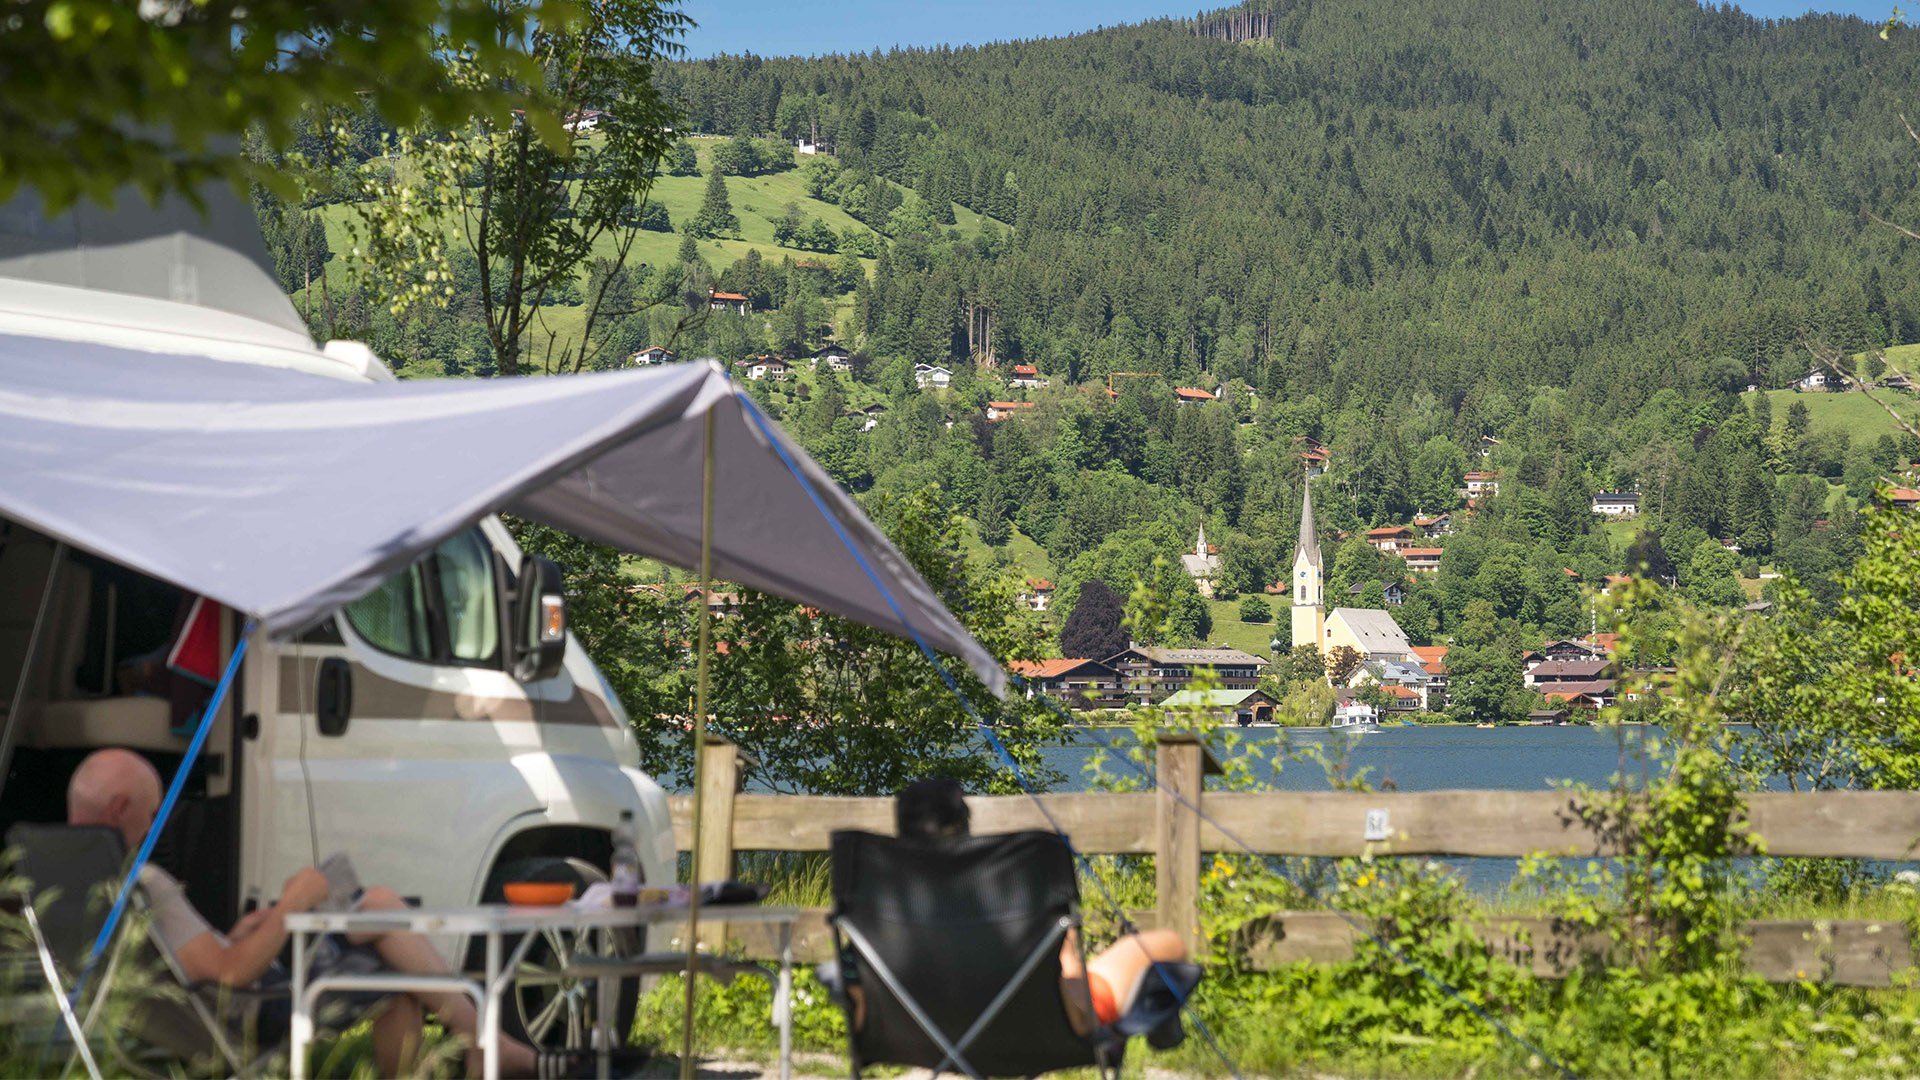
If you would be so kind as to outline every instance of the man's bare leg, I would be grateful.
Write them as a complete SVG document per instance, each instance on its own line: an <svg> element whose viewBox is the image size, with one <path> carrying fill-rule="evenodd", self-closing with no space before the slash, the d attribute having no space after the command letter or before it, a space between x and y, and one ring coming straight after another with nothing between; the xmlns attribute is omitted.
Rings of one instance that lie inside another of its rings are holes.
<svg viewBox="0 0 1920 1080"><path fill-rule="evenodd" d="M372 1025L372 1041L379 1074L384 1077L401 1077L411 1075L417 1070L424 1018L420 1004L409 995L399 995L385 1001Z"/></svg>
<svg viewBox="0 0 1920 1080"><path fill-rule="evenodd" d="M448 974L449 970L444 960L424 936L408 933L387 933L375 935L362 935L349 939L356 944L371 943L387 965L397 971L412 974ZM477 1014L470 1000L464 995L420 992L414 996L448 1029L464 1037L470 1049L467 1056L469 1074L478 1075L481 1059L477 1043L479 1024ZM500 1065L503 1074L519 1076L531 1075L537 1067L537 1055L531 1047L503 1034L500 1040ZM406 906L404 900L389 888L377 885L365 890L360 903L362 910L395 910Z"/></svg>
<svg viewBox="0 0 1920 1080"><path fill-rule="evenodd" d="M1184 962L1188 956L1184 942L1178 933L1169 929L1157 928L1126 935L1087 961L1088 971L1103 978L1116 997L1120 1012L1124 1015L1131 1004L1131 999L1118 996L1131 994L1142 976L1154 962L1169 963Z"/></svg>

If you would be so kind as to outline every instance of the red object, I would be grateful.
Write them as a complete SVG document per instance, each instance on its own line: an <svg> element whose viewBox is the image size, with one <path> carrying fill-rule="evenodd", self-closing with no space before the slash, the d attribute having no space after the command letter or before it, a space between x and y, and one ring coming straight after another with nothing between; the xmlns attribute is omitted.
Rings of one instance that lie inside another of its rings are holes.
<svg viewBox="0 0 1920 1080"><path fill-rule="evenodd" d="M1113 989L1106 978L1096 972L1088 971L1086 976L1091 1004L1097 1019L1103 1024L1111 1025L1120 1017L1119 1005Z"/></svg>
<svg viewBox="0 0 1920 1080"><path fill-rule="evenodd" d="M565 882L515 882L504 885L503 892L508 903L516 906L551 907L565 904L573 898L573 885Z"/></svg>
<svg viewBox="0 0 1920 1080"><path fill-rule="evenodd" d="M221 662L220 622L221 606L197 595L166 659L166 667L173 672L211 687L219 679Z"/></svg>

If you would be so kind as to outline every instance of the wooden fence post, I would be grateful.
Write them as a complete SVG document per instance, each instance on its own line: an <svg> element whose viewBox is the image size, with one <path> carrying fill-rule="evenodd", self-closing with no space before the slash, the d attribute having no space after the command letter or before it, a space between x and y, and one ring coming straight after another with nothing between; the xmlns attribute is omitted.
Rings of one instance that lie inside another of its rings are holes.
<svg viewBox="0 0 1920 1080"><path fill-rule="evenodd" d="M732 880L737 873L733 839L735 798L740 786L741 753L736 745L722 737L708 735L700 750L704 785L700 794L702 823L700 851L694 852L692 882L695 888L703 882ZM702 944L716 952L725 944L725 925L702 921L699 935Z"/></svg>
<svg viewBox="0 0 1920 1080"><path fill-rule="evenodd" d="M1197 737L1183 734L1162 734L1157 740L1156 832L1155 837L1156 895L1158 926L1176 930L1186 942L1190 955L1199 955L1200 937L1199 910L1199 879L1201 864L1201 819L1196 810L1201 801L1205 775L1220 773L1220 766Z"/></svg>

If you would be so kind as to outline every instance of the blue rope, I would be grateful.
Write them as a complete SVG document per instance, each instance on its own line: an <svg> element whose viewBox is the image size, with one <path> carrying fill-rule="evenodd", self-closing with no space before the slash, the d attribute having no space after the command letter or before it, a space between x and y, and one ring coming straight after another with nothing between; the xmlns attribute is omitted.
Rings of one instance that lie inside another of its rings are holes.
<svg viewBox="0 0 1920 1080"><path fill-rule="evenodd" d="M1007 766L1026 795L1030 798L1117 915L1123 927L1130 935L1139 933L1121 907L1043 801L1038 796L1025 773L908 616L813 485L781 443L767 421L749 397L736 395L743 409L840 540L966 712L972 718L1003 764ZM1193 1024L1236 1080L1242 1075L1237 1066L1161 965L1151 965Z"/></svg>
<svg viewBox="0 0 1920 1080"><path fill-rule="evenodd" d="M79 1001L87 982L122 918L138 877L147 864L160 834L175 807L227 694L239 670L255 625L250 620L242 630L225 669L203 712L199 723L118 893L108 916L93 944L70 999L74 1004Z"/></svg>
<svg viewBox="0 0 1920 1080"><path fill-rule="evenodd" d="M1499 1033L1540 1058L1568 1080L1577 1080L1577 1074L1553 1056L1488 1012L1431 970L1373 931L1367 924L1325 901L1310 884L1290 877L1284 869L1268 863L1271 869L1297 887L1311 900L1320 904L1355 930L1371 940L1461 1004ZM1243 850L1248 855L1266 861L1262 855L1225 825L1203 811L1198 805L1176 790L1160 787L1155 776L1139 763L1097 733L1097 729L1085 725L1085 729L1099 744L1141 775L1158 790L1164 791ZM1070 723L1073 719L1057 701L1042 693L1049 707ZM1015 681L1026 685L1026 679L1014 674Z"/></svg>

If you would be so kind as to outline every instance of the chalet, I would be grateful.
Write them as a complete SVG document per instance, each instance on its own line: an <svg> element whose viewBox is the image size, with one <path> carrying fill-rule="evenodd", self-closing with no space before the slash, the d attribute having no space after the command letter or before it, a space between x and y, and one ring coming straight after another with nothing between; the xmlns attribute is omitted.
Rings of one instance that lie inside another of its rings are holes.
<svg viewBox="0 0 1920 1080"><path fill-rule="evenodd" d="M997 422L1023 410L1031 410L1037 406L1033 402L990 401L985 406L986 419L990 422Z"/></svg>
<svg viewBox="0 0 1920 1080"><path fill-rule="evenodd" d="M1043 388L1049 385L1049 380L1040 376L1035 365L1029 364L1016 364L1010 370L1009 385L1018 388L1025 388L1030 389Z"/></svg>
<svg viewBox="0 0 1920 1080"><path fill-rule="evenodd" d="M1204 404L1217 400L1217 395L1203 389L1188 387L1180 387L1173 390L1176 401L1179 405Z"/></svg>
<svg viewBox="0 0 1920 1080"><path fill-rule="evenodd" d="M1920 507L1920 489L1901 487L1897 487L1889 490L1886 497L1887 506L1892 509L1911 510Z"/></svg>
<svg viewBox="0 0 1920 1080"><path fill-rule="evenodd" d="M1635 492L1617 492L1603 491L1592 495L1591 510L1593 514L1611 518L1629 518L1637 515L1639 508L1639 494Z"/></svg>
<svg viewBox="0 0 1920 1080"><path fill-rule="evenodd" d="M1601 596L1611 595L1614 589L1628 584L1633 580L1630 575L1613 574L1605 576L1601 590Z"/></svg>
<svg viewBox="0 0 1920 1080"><path fill-rule="evenodd" d="M1830 373L1823 368L1815 367L1804 377L1794 384L1794 389L1803 392L1819 392L1842 389L1845 381L1843 377Z"/></svg>
<svg viewBox="0 0 1920 1080"><path fill-rule="evenodd" d="M928 388L945 389L951 385L952 371L947 368L919 363L914 366L914 377L917 387L923 390Z"/></svg>
<svg viewBox="0 0 1920 1080"><path fill-rule="evenodd" d="M662 346L651 345L646 348L630 354L628 358L629 366L650 366L671 363L677 359L676 354Z"/></svg>
<svg viewBox="0 0 1920 1080"><path fill-rule="evenodd" d="M1568 716L1567 708L1562 707L1532 710L1528 714L1527 723L1534 726L1557 726L1565 723Z"/></svg>
<svg viewBox="0 0 1920 1080"><path fill-rule="evenodd" d="M1611 680L1580 683L1561 683L1541 688L1544 699L1551 704L1563 704L1569 707L1594 711L1611 706L1615 702L1617 695L1615 683Z"/></svg>
<svg viewBox="0 0 1920 1080"><path fill-rule="evenodd" d="M1443 549L1436 547L1405 547L1396 552L1406 563L1410 572L1432 574L1439 571Z"/></svg>
<svg viewBox="0 0 1920 1080"><path fill-rule="evenodd" d="M1451 532L1451 519L1449 514L1443 512L1433 516L1417 515L1413 518L1413 526L1424 538L1435 538L1443 536Z"/></svg>
<svg viewBox="0 0 1920 1080"><path fill-rule="evenodd" d="M1384 582L1365 581L1354 583L1349 589L1349 595L1356 600L1364 594L1369 587L1377 584L1381 589L1385 602L1391 606L1400 606L1406 601L1406 589L1403 583L1388 581Z"/></svg>
<svg viewBox="0 0 1920 1080"><path fill-rule="evenodd" d="M1161 648L1136 644L1103 662L1121 675L1123 689L1129 698L1143 705L1185 688L1201 669L1211 668L1221 688L1232 690L1256 689L1260 671L1268 662L1263 658L1232 648Z"/></svg>
<svg viewBox="0 0 1920 1080"><path fill-rule="evenodd" d="M1501 440L1489 434L1483 434L1479 440L1478 448L1479 456L1483 458L1490 458L1497 447L1501 445Z"/></svg>
<svg viewBox="0 0 1920 1080"><path fill-rule="evenodd" d="M743 370L747 379L757 381L762 380L783 381L790 376L790 366L783 358L773 355L764 355L749 358L738 362L738 366Z"/></svg>
<svg viewBox="0 0 1920 1080"><path fill-rule="evenodd" d="M1465 474L1464 478L1466 494L1470 500L1499 494L1499 471L1473 471Z"/></svg>
<svg viewBox="0 0 1920 1080"><path fill-rule="evenodd" d="M1126 704L1119 673L1109 665L1085 657L1032 661L1015 661L1009 665L1012 672L1022 680L1022 686L1028 698L1043 694L1070 705L1081 707L1120 707Z"/></svg>
<svg viewBox="0 0 1920 1080"><path fill-rule="evenodd" d="M820 152L818 145L804 138L796 140L795 153L802 156L813 156Z"/></svg>
<svg viewBox="0 0 1920 1080"><path fill-rule="evenodd" d="M600 110L587 108L571 113L563 122L563 128L570 133L583 134L596 130L604 123L611 119L606 113Z"/></svg>
<svg viewBox="0 0 1920 1080"><path fill-rule="evenodd" d="M1219 689L1203 692L1191 689L1182 689L1161 700L1158 705L1163 708L1200 708L1224 720L1230 719L1240 727L1273 725L1278 704L1271 696L1258 689Z"/></svg>
<svg viewBox="0 0 1920 1080"><path fill-rule="evenodd" d="M1916 382L1912 377L1904 373L1890 372L1881 380L1880 385L1885 388L1911 393L1916 390Z"/></svg>
<svg viewBox="0 0 1920 1080"><path fill-rule="evenodd" d="M1331 455L1331 448L1310 436L1301 435L1293 437L1292 443L1300 448L1297 453L1303 464L1308 478L1318 477L1324 473Z"/></svg>
<svg viewBox="0 0 1920 1080"><path fill-rule="evenodd" d="M827 370L835 372L851 371L851 353L839 344L827 344L820 349L812 356L812 365L816 370L823 367Z"/></svg>
<svg viewBox="0 0 1920 1080"><path fill-rule="evenodd" d="M1412 646L1412 650L1428 678L1428 709L1436 711L1445 708L1449 677L1445 658L1449 650L1449 646Z"/></svg>
<svg viewBox="0 0 1920 1080"><path fill-rule="evenodd" d="M1056 587L1049 579L1030 577L1025 580L1026 589L1020 595L1020 600L1033 612L1043 612L1048 610Z"/></svg>
<svg viewBox="0 0 1920 1080"><path fill-rule="evenodd" d="M1366 535L1366 542L1378 550L1387 553L1397 553L1402 547L1410 545L1415 536L1413 528L1405 526L1386 526L1370 529Z"/></svg>
<svg viewBox="0 0 1920 1080"><path fill-rule="evenodd" d="M752 300L745 294L717 291L710 291L709 311L727 311L744 317L752 311Z"/></svg>
<svg viewBox="0 0 1920 1080"><path fill-rule="evenodd" d="M1565 662L1603 660L1607 655L1606 651L1597 645L1569 639L1563 639L1548 642L1539 648L1525 652L1522 657L1523 666L1530 670L1536 665L1552 661Z"/></svg>
<svg viewBox="0 0 1920 1080"><path fill-rule="evenodd" d="M1545 691L1565 685L1604 682L1610 687L1613 683L1613 666L1611 661L1604 658L1575 660L1547 660L1528 666L1523 676L1523 682L1529 687Z"/></svg>
<svg viewBox="0 0 1920 1080"><path fill-rule="evenodd" d="M859 422L859 430L863 433L873 431L879 424L880 418L886 414L888 410L886 405L876 403L853 411L849 414Z"/></svg>

